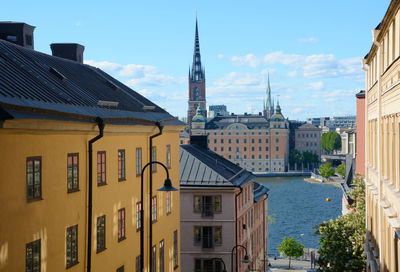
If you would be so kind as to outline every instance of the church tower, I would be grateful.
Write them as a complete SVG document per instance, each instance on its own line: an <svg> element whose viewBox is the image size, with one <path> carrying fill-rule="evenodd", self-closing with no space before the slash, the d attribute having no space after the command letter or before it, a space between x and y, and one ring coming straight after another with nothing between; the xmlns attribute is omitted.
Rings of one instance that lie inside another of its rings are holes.
<svg viewBox="0 0 400 272"><path fill-rule="evenodd" d="M269 74L268 75L268 84L266 92L267 100L264 107L264 115L266 119L270 119L273 114L274 114L274 103L272 99L271 98L271 89L270 85Z"/></svg>
<svg viewBox="0 0 400 272"><path fill-rule="evenodd" d="M188 83L189 81L189 90L188 111L187 120L189 129L191 130L192 120L196 113L197 109L199 105L203 109L206 109L206 103L205 82L205 73L201 63L200 47L199 43L198 26L197 19L196 17L195 40L194 46L193 61L192 66L189 70ZM202 111L206 117L207 115L206 110Z"/></svg>

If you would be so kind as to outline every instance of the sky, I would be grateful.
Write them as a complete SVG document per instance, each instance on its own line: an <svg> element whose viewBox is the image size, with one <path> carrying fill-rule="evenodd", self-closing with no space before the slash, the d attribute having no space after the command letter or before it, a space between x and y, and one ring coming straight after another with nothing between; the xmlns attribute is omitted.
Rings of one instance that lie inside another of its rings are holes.
<svg viewBox="0 0 400 272"><path fill-rule="evenodd" d="M73 42L85 45L84 59L87 64L99 67L175 116L186 117L188 102L188 72L193 56L195 25L196 15L198 19L201 56L206 76L206 95L207 105L225 104L229 112L240 113L257 113L263 110L263 101L266 94L267 80L269 74L273 99L278 99L284 116L294 120L305 120L309 117L355 115L355 94L365 88L365 75L360 62L368 52L372 44L371 30L375 28L382 19L390 2L389 0L278 0L257 0L239 1L235 0L161 1L156 0L140 1L135 0L125 1L77 1L73 0L61 2L43 0L35 1L20 0L3 2L0 14L1 21L18 21L27 23L36 27L34 34L35 50L51 54L50 43Z"/></svg>

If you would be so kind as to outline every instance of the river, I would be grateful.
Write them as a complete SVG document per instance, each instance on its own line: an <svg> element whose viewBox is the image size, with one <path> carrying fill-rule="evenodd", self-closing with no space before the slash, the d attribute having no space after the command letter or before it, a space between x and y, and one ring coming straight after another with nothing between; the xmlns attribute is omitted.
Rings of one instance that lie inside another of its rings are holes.
<svg viewBox="0 0 400 272"><path fill-rule="evenodd" d="M304 244L306 248L318 248L318 236L314 234L315 230L314 226L324 221L337 218L341 213L342 193L340 189L331 185L311 183L304 181L304 177L273 177L263 178L259 177L256 181L270 188L268 200L268 210L269 216L275 217L275 222L269 224L268 237L268 254L274 254L278 253L276 249L285 236L294 238ZM328 196L332 200L329 202L325 201Z"/></svg>

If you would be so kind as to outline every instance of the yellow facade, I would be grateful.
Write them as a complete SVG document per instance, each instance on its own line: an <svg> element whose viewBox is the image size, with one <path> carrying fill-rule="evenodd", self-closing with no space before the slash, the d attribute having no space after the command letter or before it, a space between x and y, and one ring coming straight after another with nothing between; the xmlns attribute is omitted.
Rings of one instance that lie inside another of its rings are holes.
<svg viewBox="0 0 400 272"><path fill-rule="evenodd" d="M88 171L88 141L99 134L96 123L24 119L4 121L0 129L0 271L25 271L26 261L26 245L40 238L40 271L86 271L87 263ZM116 271L119 267L124 266L124 271L136 271L136 258L140 253L140 232L136 230L136 204L140 199L140 175L136 176L136 148L142 147L142 167L150 160L149 147L149 137L159 132L156 125L112 125L105 122L104 137L93 143L93 202L92 247L92 271ZM179 192L172 192L171 213L167 215L166 208L166 192L155 191L162 186L166 176L164 169L157 165L157 171L153 173L153 196L157 196L157 222L153 223L153 243L156 247L157 271L159 264L159 251L160 241L164 240L164 255L165 271L180 271ZM168 144L171 151L171 166L169 173L174 187L179 187L179 132L182 126L166 126L163 130L163 134L153 139L153 146L157 147L156 160L166 164ZM42 200L27 201L27 157L41 156L41 180ZM66 263L66 229L78 224L78 263L67 269ZM79 153L79 191L67 193L67 157L69 153ZM144 257L145 271L148 271L148 240L150 211L148 193L150 166L145 173L144 221L145 225L145 253ZM96 217L106 215L105 232L105 250L96 253ZM97 151L106 151L106 186L97 186ZM118 181L118 149L125 149L126 180ZM125 207L125 222L126 239L118 242L118 211ZM174 231L178 231L178 267L174 267Z"/></svg>
<svg viewBox="0 0 400 272"><path fill-rule="evenodd" d="M366 167L365 179L366 183L367 242L365 246L368 263L368 271L400 271L400 197L399 193L400 189L400 84L400 1L393 0L390 5L381 23L373 32L373 44L369 53L364 60L364 68L366 72Z"/></svg>

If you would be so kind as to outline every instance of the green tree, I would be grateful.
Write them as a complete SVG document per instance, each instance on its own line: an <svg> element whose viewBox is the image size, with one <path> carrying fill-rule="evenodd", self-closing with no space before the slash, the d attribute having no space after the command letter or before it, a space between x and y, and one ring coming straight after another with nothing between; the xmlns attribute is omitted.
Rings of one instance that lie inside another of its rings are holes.
<svg viewBox="0 0 400 272"><path fill-rule="evenodd" d="M334 153L332 152L341 148L341 138L339 134L335 132L326 132L328 133L324 133L321 138L321 146L322 150L326 151L329 154L331 154Z"/></svg>
<svg viewBox="0 0 400 272"><path fill-rule="evenodd" d="M337 167L336 172L337 173L344 177L346 176L346 168L345 164L341 163L343 164L341 164Z"/></svg>
<svg viewBox="0 0 400 272"><path fill-rule="evenodd" d="M292 237L290 238L284 237L284 238L281 244L277 248L279 252L283 252L284 256L289 258L289 268L290 270L291 258L297 258L303 255L304 245L297 241Z"/></svg>
<svg viewBox="0 0 400 272"><path fill-rule="evenodd" d="M329 161L328 163L326 163L320 166L319 171L322 177L327 178L334 175L335 171L332 167L332 165Z"/></svg>
<svg viewBox="0 0 400 272"><path fill-rule="evenodd" d="M364 271L366 264L366 259L363 253L363 245L365 242L365 185L363 179L356 177L353 182L353 188L349 195L355 201L348 207L351 212L335 220L331 220L320 224L317 231L320 236L319 241L320 245L319 252L319 264L321 268L317 271L332 271L336 272L347 271ZM327 266L329 262L330 267Z"/></svg>
<svg viewBox="0 0 400 272"><path fill-rule="evenodd" d="M302 163L303 162L303 158L301 153L296 149L291 149L289 153L289 163L292 165L296 164L298 165Z"/></svg>

